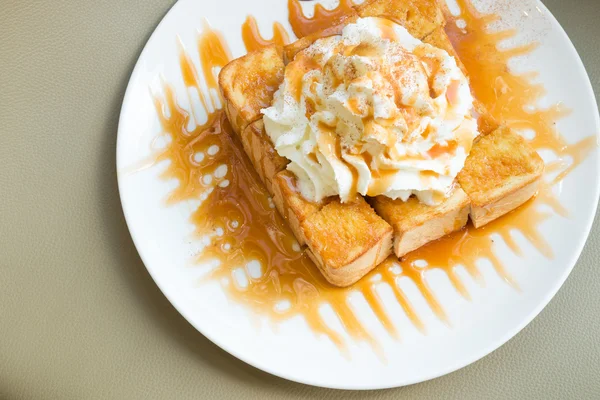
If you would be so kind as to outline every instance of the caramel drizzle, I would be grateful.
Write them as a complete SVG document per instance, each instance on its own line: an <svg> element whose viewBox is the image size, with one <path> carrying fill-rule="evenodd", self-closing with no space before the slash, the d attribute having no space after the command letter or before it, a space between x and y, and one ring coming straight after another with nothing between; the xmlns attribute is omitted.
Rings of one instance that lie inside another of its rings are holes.
<svg viewBox="0 0 600 400"><path fill-rule="evenodd" d="M462 265L474 280L484 284L476 263L479 259L488 259L498 274L510 285L518 289L518 285L506 271L495 253L491 234L498 234L516 255L522 252L511 236L511 230L518 230L546 256L552 257L552 250L539 233L537 226L551 214L539 211L532 203L548 203L558 214L565 215L566 211L550 191L550 184L545 185L536 199L480 229L471 226L427 245L409 254L401 260L390 258L350 288L336 288L330 285L304 253L300 252L289 228L275 210L269 197L219 106L223 100L204 96L194 64L181 46L180 66L187 90L196 90L209 117L204 123L179 106L173 88L164 85L165 99L155 97L155 104L164 132L172 140L155 160L171 160L162 176L166 179L176 178L180 184L170 195L168 203L200 199L204 200L191 216L198 237L210 237L210 243L195 260L199 263L211 259L218 259L221 265L206 274L204 280L218 280L230 298L277 323L300 314L316 335L324 335L341 349L346 349L347 340L322 317L323 304L329 305L352 341L368 341L381 356L382 349L354 311L348 300L350 293L360 293L389 335L397 339L400 335L379 297L376 287L384 283L391 288L396 299L414 326L424 333L426 328L409 299L399 285L400 279L409 278L418 288L434 313L443 321L450 325L445 311L426 281L427 272L434 268L443 269L459 294L468 299L470 295L456 271ZM486 26L494 17L479 16L465 0L459 0L469 30L465 32L452 28L453 22L449 22L449 32L461 57L473 75L482 74L472 88L495 116L519 127L527 123L536 128L537 136L533 143L555 146L564 155L574 155L575 162L568 166L560 161L549 166L550 170L562 170L558 176L563 179L589 151L589 141L583 141L573 146L567 145L553 129L553 119L563 115L563 111L539 111L531 123L525 120L517 99L500 97L497 105L487 88L493 87L498 77L512 90L503 93L527 92L529 97L522 105L533 103L543 92L524 78L514 76L507 72L506 61L516 54L524 54L525 50L496 53L495 44L507 35L487 33ZM219 93L214 68L223 66L230 58L227 45L219 34L206 25L198 41L203 75L209 93ZM253 259L261 264L261 276L253 274L248 264ZM247 281L241 285L235 278L236 273L243 275ZM490 48L489 54L478 52L476 58L473 49ZM188 130L190 117L196 121L196 128ZM290 0L290 15L297 2ZM225 173L217 171L224 165L228 167ZM277 307L287 301L287 308Z"/></svg>
<svg viewBox="0 0 600 400"><path fill-rule="evenodd" d="M250 52L261 49L270 45L277 45L282 46L289 43L289 37L287 32L283 26L278 22L273 23L273 37L270 39L265 39L261 34L258 28L256 20L253 16L248 16L242 26L242 38L247 52Z"/></svg>
<svg viewBox="0 0 600 400"><path fill-rule="evenodd" d="M354 4L352 0L339 0L339 5L332 9L326 9L321 4L317 3L314 8L314 15L308 18L304 13L299 0L288 0L288 19L294 33L299 39L310 34L335 25L352 13Z"/></svg>
<svg viewBox="0 0 600 400"><path fill-rule="evenodd" d="M498 49L497 44L516 35L517 31L513 29L490 33L486 28L500 17L496 15L481 15L468 0L456 0L462 12L456 17L447 14L446 32L469 73L471 87L475 97L485 105L488 110L498 121L502 121L512 128L519 129L529 129L535 131L535 136L530 142L536 150L547 149L555 152L559 165L566 166L564 159L569 158L573 161L552 181L556 183L563 179L583 161L595 146L595 136L590 136L574 144L568 144L555 128L555 121L569 114L569 110L560 103L546 109L528 110L546 93L542 84L532 82L538 73L512 74L508 68L508 61L514 57L528 54L537 47L536 42L508 49ZM467 24L463 30L456 23L460 18Z"/></svg>

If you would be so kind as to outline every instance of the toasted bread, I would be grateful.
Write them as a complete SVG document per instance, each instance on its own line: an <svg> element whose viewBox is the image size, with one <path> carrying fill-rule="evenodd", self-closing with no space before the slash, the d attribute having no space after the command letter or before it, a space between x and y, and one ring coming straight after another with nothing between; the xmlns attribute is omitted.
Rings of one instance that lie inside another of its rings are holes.
<svg viewBox="0 0 600 400"><path fill-rule="evenodd" d="M260 110L271 105L274 92L278 89L283 79L284 66L283 61L283 50L280 46L271 45L231 61L221 71L219 75L219 83L225 103L224 107L228 118L235 132L239 134L251 123L261 118Z"/></svg>
<svg viewBox="0 0 600 400"><path fill-rule="evenodd" d="M278 155L264 129L259 109L270 106L273 94L283 78L284 68L282 49L272 46L233 61L222 70L220 80L227 113L261 179L272 194L278 211L285 217L298 240L329 282L338 286L350 286L385 259L392 252L392 238L394 237L393 252L400 256L464 226L469 214L477 228L515 208L534 194L543 170L543 162L524 140L506 128L501 128L480 102L475 101L475 108L479 116L479 126L485 135L481 135L458 178L459 183L450 197L437 206L427 206L412 198L405 202L379 197L370 200L375 210L360 196L352 202L342 204L337 196L318 202L307 201L298 191L294 175L285 169L289 161ZM457 63L464 69L443 29L443 18L435 0L426 0L418 3L413 0L368 0L356 8L359 16L381 16L400 22L415 36L431 44L444 49L457 58ZM289 61L318 38L340 33L344 25L335 25L325 30L308 36L285 48L285 58Z"/></svg>
<svg viewBox="0 0 600 400"><path fill-rule="evenodd" d="M458 176L458 182L469 197L471 204L471 220L476 228L480 227L514 209L524 203L536 193L544 170L544 162L534 149L519 135L506 127L500 127L474 144L463 169Z"/></svg>
<svg viewBox="0 0 600 400"><path fill-rule="evenodd" d="M354 202L343 203L337 198L328 198L318 203L307 201L296 188L295 177L291 172L285 170L276 175L273 182L274 202L279 212L286 219L300 245L308 245L307 252L329 282L337 286L348 286L355 282L388 257L391 253L393 231L390 225L380 218L362 197L357 197Z"/></svg>
<svg viewBox="0 0 600 400"><path fill-rule="evenodd" d="M273 194L272 182L277 173L284 170L289 161L285 158L279 155L275 149L270 139L265 132L262 118L247 126L242 133L241 137L244 148L259 176L270 193Z"/></svg>
<svg viewBox="0 0 600 400"><path fill-rule="evenodd" d="M367 0L355 8L360 17L381 17L389 19L405 27L410 34L419 39L423 39L437 28L445 24L445 20L436 0Z"/></svg>
<svg viewBox="0 0 600 400"><path fill-rule="evenodd" d="M394 253L400 257L430 242L462 228L467 224L470 207L469 199L464 191L457 187L450 196L437 206L429 206L422 203L415 197L411 197L408 201L396 200L381 196L371 199L371 203L378 214L394 228Z"/></svg>
<svg viewBox="0 0 600 400"><path fill-rule="evenodd" d="M308 247L307 253L316 264L328 281L337 286L349 286L357 281L383 261L391 254L392 238L393 232L391 226L378 216L365 200L359 196L353 202L343 203L336 199L323 206L321 210L309 216L302 225Z"/></svg>
<svg viewBox="0 0 600 400"><path fill-rule="evenodd" d="M315 203L309 201L302 196L297 189L296 184L296 178L291 172L284 170L276 175L273 180L272 186L273 190L273 199L277 209L281 215L285 218L301 246L306 244L306 239L302 225L307 218L320 210L325 202Z"/></svg>

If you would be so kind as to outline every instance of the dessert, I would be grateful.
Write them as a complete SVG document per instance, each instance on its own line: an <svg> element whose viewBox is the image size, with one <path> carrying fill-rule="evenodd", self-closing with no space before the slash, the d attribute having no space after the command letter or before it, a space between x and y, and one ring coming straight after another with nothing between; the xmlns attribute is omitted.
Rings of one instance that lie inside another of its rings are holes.
<svg viewBox="0 0 600 400"><path fill-rule="evenodd" d="M460 185L470 198L471 204L470 216L474 226L478 228L516 208L527 201L537 192L544 167L544 162L522 137L506 127L501 127L481 138L473 148L462 171L458 174L458 181Z"/></svg>
<svg viewBox="0 0 600 400"><path fill-rule="evenodd" d="M328 28L305 37L285 48L270 46L234 60L220 71L219 82L225 101L225 110L254 167L273 198L278 211L285 217L300 244L330 283L339 286L350 286L394 252L398 257L465 226L469 217L479 227L517 207L535 194L543 169L543 161L517 134L500 125L470 93L467 74L443 30L444 19L434 0L417 2L405 0L391 1L372 0L355 7L356 13Z"/></svg>

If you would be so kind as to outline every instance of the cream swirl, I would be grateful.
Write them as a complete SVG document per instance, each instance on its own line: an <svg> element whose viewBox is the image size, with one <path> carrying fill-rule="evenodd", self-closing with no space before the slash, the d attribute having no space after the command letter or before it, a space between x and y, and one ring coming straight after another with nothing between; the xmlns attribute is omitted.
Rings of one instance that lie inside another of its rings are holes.
<svg viewBox="0 0 600 400"><path fill-rule="evenodd" d="M301 192L308 200L319 201L325 197L338 195L343 203L357 194L372 196L382 195L405 200L414 193L425 204L435 204L450 192L456 176L463 166L474 139L478 135L476 122L472 117L473 101L467 79L449 53L413 38L402 26L381 18L363 18L345 27L341 35L320 39L298 54L286 67L284 80L274 97L272 106L263 110L266 131L280 155L289 159L288 169L296 175Z"/></svg>

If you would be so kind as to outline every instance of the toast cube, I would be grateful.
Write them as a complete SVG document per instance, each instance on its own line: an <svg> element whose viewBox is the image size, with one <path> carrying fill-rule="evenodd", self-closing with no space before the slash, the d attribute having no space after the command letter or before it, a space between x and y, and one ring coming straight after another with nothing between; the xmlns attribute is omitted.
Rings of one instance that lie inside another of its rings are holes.
<svg viewBox="0 0 600 400"><path fill-rule="evenodd" d="M438 5L436 0L367 0L356 7L359 17L382 17L393 21L406 28L411 35L419 39L423 39L437 28L445 24L445 20L442 11Z"/></svg>
<svg viewBox="0 0 600 400"><path fill-rule="evenodd" d="M303 223L312 215L319 211L327 200L319 203L312 202L304 198L297 189L295 175L287 170L284 170L275 175L272 182L273 198L275 204L278 211L287 221L296 238L301 246L306 245L306 239L303 227Z"/></svg>
<svg viewBox="0 0 600 400"><path fill-rule="evenodd" d="M468 221L470 206L469 198L463 190L457 187L449 197L439 204L434 206L429 206L422 203L415 197L411 197L405 202L399 199L395 200L384 196L378 196L371 199L371 203L378 215L391 225L394 230L394 239L393 250L396 257L401 257L414 250L432 241L463 228Z"/></svg>
<svg viewBox="0 0 600 400"><path fill-rule="evenodd" d="M284 73L283 50L280 46L271 45L260 50L254 51L242 57L233 60L222 69L219 75L219 84L225 102L224 108L228 118L235 132L239 135L251 123L261 118L260 110L271 105L274 93L282 82Z"/></svg>
<svg viewBox="0 0 600 400"><path fill-rule="evenodd" d="M318 211L309 216L302 225L308 247L307 252L328 281L334 285L342 287L351 285L357 281L386 259L391 253L392 240L393 232L391 226L380 217L376 213L362 197L358 196L353 202L342 203L337 199L332 200Z"/></svg>
<svg viewBox="0 0 600 400"><path fill-rule="evenodd" d="M269 193L273 194L273 190L272 183L275 176L278 172L283 171L289 162L286 158L279 155L273 145L265 130L262 118L254 122L250 123L242 133L241 137L244 148L258 174Z"/></svg>
<svg viewBox="0 0 600 400"><path fill-rule="evenodd" d="M470 217L475 227L478 228L522 205L537 192L544 169L544 162L534 149L518 134L506 127L500 127L488 135L483 137L475 144L466 160L464 168L458 175L458 182L470 199L471 203Z"/></svg>

